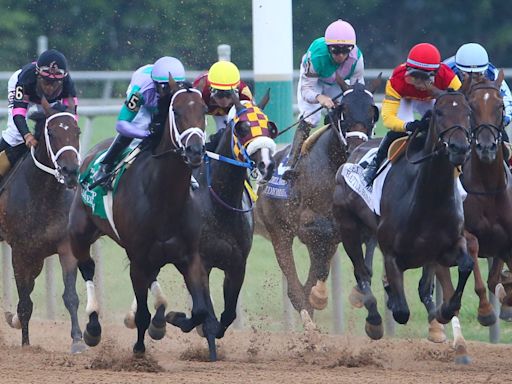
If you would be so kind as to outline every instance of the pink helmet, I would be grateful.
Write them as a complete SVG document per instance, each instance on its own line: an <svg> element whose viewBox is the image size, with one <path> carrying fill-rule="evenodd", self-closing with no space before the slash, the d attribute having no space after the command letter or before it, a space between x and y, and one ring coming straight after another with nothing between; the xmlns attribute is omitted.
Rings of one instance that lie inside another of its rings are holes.
<svg viewBox="0 0 512 384"><path fill-rule="evenodd" d="M328 26L325 32L325 41L327 45L356 45L356 36L355 31L351 24L343 20L339 19Z"/></svg>

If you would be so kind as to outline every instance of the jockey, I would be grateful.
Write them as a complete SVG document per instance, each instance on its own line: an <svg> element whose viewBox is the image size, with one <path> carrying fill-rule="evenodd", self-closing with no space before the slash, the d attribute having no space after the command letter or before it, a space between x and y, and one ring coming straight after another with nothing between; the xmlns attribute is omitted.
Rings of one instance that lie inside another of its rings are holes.
<svg viewBox="0 0 512 384"><path fill-rule="evenodd" d="M499 71L493 64L489 62L488 54L484 47L476 43L468 43L463 45L457 50L456 55L444 60L444 63L450 67L459 77L462 82L463 74L466 73L474 77L483 76L492 81L497 78ZM504 104L504 111L503 126L506 127L512 120L512 95L510 89L505 80L503 80L500 89ZM508 136L504 130L504 139L508 140Z"/></svg>
<svg viewBox="0 0 512 384"><path fill-rule="evenodd" d="M382 105L383 125L390 130L384 137L381 142L376 156L366 169L364 175L367 185L371 185L381 163L385 158L392 142L397 139L413 132L418 129L427 129L429 124L427 111L431 110L434 102L428 88L431 84L441 90L451 89L458 90L461 86L461 82L452 70L445 64L440 62L441 57L439 51L434 45L427 43L421 43L414 46L409 52L406 62L396 67L386 84L385 95ZM414 120L414 112L419 113L423 118L419 120Z"/></svg>
<svg viewBox="0 0 512 384"><path fill-rule="evenodd" d="M228 113L234 102L232 98L232 92L236 93L241 101L244 100L252 101L253 96L249 88L244 82L240 80L240 74L236 65L228 61L218 61L212 65L208 72L200 76L194 81L193 86L201 90L203 99L208 107L207 114L212 115L216 123L217 131L226 126Z"/></svg>
<svg viewBox="0 0 512 384"><path fill-rule="evenodd" d="M69 97L74 98L75 109L74 114L78 103L74 83L69 75L65 56L57 50L51 49L42 53L35 62L27 64L13 74L8 81L8 115L7 128L2 133L2 138L0 142L0 152L24 143L28 148L35 147L40 133L38 128L33 135L30 131L26 119L28 109L35 105L37 109L41 111L41 100L43 95L51 105L59 102L67 106ZM18 154L9 160L11 164L15 162Z"/></svg>
<svg viewBox="0 0 512 384"><path fill-rule="evenodd" d="M168 83L170 73L175 81L180 82L185 81L185 70L183 65L177 58L165 56L159 59L153 64L143 66L136 70L132 76L129 86L126 93L127 96L119 114L116 124L116 130L118 134L101 161L101 165L93 178L93 183L101 179L104 179L113 168L114 162L119 155L131 142L135 138L143 139L150 135L149 127L152 120L158 111L158 105L159 95L156 84L158 83L165 87Z"/></svg>
<svg viewBox="0 0 512 384"><path fill-rule="evenodd" d="M331 109L335 107L334 97L341 93L341 89L336 82L336 73L344 80L348 80L352 85L358 82L364 84L364 61L362 53L356 44L356 33L351 24L342 20L337 20L327 27L324 37L320 37L313 41L304 55L301 62L297 93L300 122L296 130L292 145L289 164L290 168L285 174L285 179L296 176L294 169L298 161L302 145L309 135L311 128L317 125L321 117L321 111L307 117L320 106Z"/></svg>

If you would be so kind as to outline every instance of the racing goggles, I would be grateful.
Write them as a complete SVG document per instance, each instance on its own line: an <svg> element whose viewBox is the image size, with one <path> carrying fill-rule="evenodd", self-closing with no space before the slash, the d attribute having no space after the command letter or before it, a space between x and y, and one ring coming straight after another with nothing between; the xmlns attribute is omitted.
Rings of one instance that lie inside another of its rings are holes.
<svg viewBox="0 0 512 384"><path fill-rule="evenodd" d="M409 67L407 67L406 74L407 75L419 80L428 80L433 81L435 77L436 73L436 71L427 71L415 68Z"/></svg>
<svg viewBox="0 0 512 384"><path fill-rule="evenodd" d="M44 78L49 79L60 80L67 76L67 71L54 66L49 67L47 66L36 67L38 75Z"/></svg>
<svg viewBox="0 0 512 384"><path fill-rule="evenodd" d="M234 95L237 95L238 97L238 89L223 90L212 88L210 90L211 96L219 99L224 98L230 98Z"/></svg>
<svg viewBox="0 0 512 384"><path fill-rule="evenodd" d="M330 45L329 48L330 53L334 55L341 55L339 54L347 55L351 52L354 47L353 45Z"/></svg>

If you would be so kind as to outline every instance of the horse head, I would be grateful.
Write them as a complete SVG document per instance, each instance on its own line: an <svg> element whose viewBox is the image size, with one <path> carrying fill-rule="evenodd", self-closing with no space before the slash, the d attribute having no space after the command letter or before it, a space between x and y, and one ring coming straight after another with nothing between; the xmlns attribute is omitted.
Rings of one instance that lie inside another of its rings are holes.
<svg viewBox="0 0 512 384"><path fill-rule="evenodd" d="M333 122L338 124L340 128L340 138L347 147L348 154L356 147L369 139L372 135L373 128L379 117L379 112L378 108L375 104L373 94L380 84L382 73L366 88L364 84L358 82L351 87L342 79L337 74L336 79L343 92L343 96L339 105L334 111L333 116L335 117Z"/></svg>
<svg viewBox="0 0 512 384"><path fill-rule="evenodd" d="M44 138L37 147L37 149L31 148L32 156L37 167L55 176L58 181L70 189L74 188L77 184L80 164L79 145L79 140L80 130L78 126L75 114L75 106L72 98L70 98L69 105L64 111L60 111L53 108L43 96L41 103L46 117L42 138Z"/></svg>
<svg viewBox="0 0 512 384"><path fill-rule="evenodd" d="M426 146L435 151L447 152L449 160L454 166L460 166L465 162L470 152L470 123L471 109L464 94L460 92L449 89L446 91L441 91L432 86L431 90L433 95L436 99L432 112Z"/></svg>
<svg viewBox="0 0 512 384"><path fill-rule="evenodd" d="M263 184L269 181L272 176L275 165L274 156L276 149L276 145L274 139L277 135L278 131L275 123L269 120L263 109L269 99L268 91L259 104L248 101L240 101L236 95L234 95L234 105L230 111L228 117L228 126L231 127L232 143L233 156L241 161L251 161L255 166L254 170L257 174L257 183Z"/></svg>
<svg viewBox="0 0 512 384"><path fill-rule="evenodd" d="M169 141L172 149L181 155L186 164L195 169L202 164L203 158L205 151L205 116L207 108L202 98L201 92L195 88L188 82L176 82L169 73L169 78L168 87L159 89L160 99L159 110L161 110L161 104L168 105L168 115L165 121L165 130L159 143L157 149L163 152L169 150Z"/></svg>
<svg viewBox="0 0 512 384"><path fill-rule="evenodd" d="M476 80L469 76L465 77L462 90L463 90L467 98L472 111L471 132L472 142L478 157L482 162L489 164L496 160L499 145L502 141L504 129L503 119L504 113L504 107L503 100L500 89L504 76L503 70L500 70L498 77L494 82L484 77Z"/></svg>

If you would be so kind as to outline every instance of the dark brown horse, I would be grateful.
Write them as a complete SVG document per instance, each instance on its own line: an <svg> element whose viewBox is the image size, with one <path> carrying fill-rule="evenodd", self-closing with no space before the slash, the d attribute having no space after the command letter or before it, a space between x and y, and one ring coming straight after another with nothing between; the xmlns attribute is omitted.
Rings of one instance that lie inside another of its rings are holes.
<svg viewBox="0 0 512 384"><path fill-rule="evenodd" d="M64 289L63 299L71 317L72 353L81 352L85 347L82 341L82 333L78 323L77 312L79 301L75 287L77 270L76 261L71 252L69 241L66 231L69 211L73 197L73 190L77 184L79 161L79 128L75 119L74 106L70 104L70 112L59 112L51 108L47 101L43 99L42 104L46 115L46 119L37 148L28 155L23 157L3 182L0 198L0 235L11 246L13 267L19 298L16 314L6 313L6 318L10 326L22 329L22 345L29 345L29 321L32 315L33 305L30 296L33 290L35 278L40 274L46 257L58 253L63 271Z"/></svg>
<svg viewBox="0 0 512 384"><path fill-rule="evenodd" d="M468 195L464 202L465 234L468 244L468 249L475 263L474 269L475 291L479 297L478 320L482 325L487 326L494 324L496 320L493 308L488 299L486 289L478 265L478 257L485 258L492 257L493 261L488 277L488 287L491 292L497 292L502 302L500 317L506 320L512 318L512 294L508 292L499 293L504 288L500 281L500 275L504 262L510 263L512 254L512 185L510 172L505 163L503 151L503 100L499 90L503 79L503 73L501 70L495 82L484 78L478 81L468 78L469 86L465 87L465 93L473 113L471 122L472 150L470 158L463 166L463 172L460 178ZM455 292L447 269L439 266L435 272L442 286L444 297L449 297ZM454 326L454 345L457 350L465 350L465 344L458 320ZM425 276L433 276L433 270L424 271ZM439 340L446 338L441 327Z"/></svg>
<svg viewBox="0 0 512 384"><path fill-rule="evenodd" d="M462 198L456 189L453 170L464 163L470 151L469 139L470 109L463 93L450 91L438 94L424 145L417 151L409 151L392 166L385 180L380 205L380 220L358 194L349 187L342 175L343 165L336 175L336 187L334 195L335 214L340 224L345 249L353 263L358 289L362 294L364 303L375 303L375 298L371 290L371 276L364 263L361 247L361 233L368 231L376 233L380 247L383 253L387 280L388 306L397 322L404 325L410 317L403 286L403 272L408 269L438 263L445 266L457 265L459 270L459 282L455 292L439 310L428 313L444 324L460 309L462 292L473 266L473 261L468 255L463 230ZM367 334L370 319L379 316L376 306L368 307L369 313L367 320ZM361 157L361 153L355 153L348 161L356 161ZM420 285L420 290L432 288ZM365 152L362 145L358 152Z"/></svg>
<svg viewBox="0 0 512 384"><path fill-rule="evenodd" d="M265 236L272 242L278 263L287 280L289 297L293 306L300 314L305 325L312 325L311 317L314 309L324 309L327 304L326 280L329 274L331 260L341 239L338 227L332 213L332 194L334 190L334 175L339 166L345 162L351 150L371 136L374 125L378 118L378 110L375 105L372 92L380 85L380 77L366 90L363 84L358 83L351 87L339 80L344 95L327 128L313 135L304 147L310 147L303 155L297 166L299 177L288 186L288 198L278 200L270 194L270 184L258 191L259 196L255 211L256 232ZM292 243L296 236L307 246L310 258L310 266L308 276L304 284L299 280L292 251ZM275 154L276 163L281 163L289 151L288 147ZM307 144L316 140L312 146Z"/></svg>
<svg viewBox="0 0 512 384"><path fill-rule="evenodd" d="M113 201L113 227L109 221L92 214L90 207L85 205L80 192L76 194L71 210L69 228L73 252L79 261L78 265L87 286L88 301L86 311L89 316L89 322L84 333L84 341L91 346L97 345L101 337L101 327L98 319L99 311L94 290L94 262L90 256L90 245L105 233L124 248L130 261L130 275L137 303L135 321L137 328L137 341L133 348L135 354L145 353L144 336L150 324L151 316L147 306L148 289L159 289L151 285L162 267L172 262L183 275L193 301L192 317L178 319L183 329L190 330L202 323L213 310L208 289L207 274L199 254L200 212L190 193L191 168L201 166L204 153L204 136L206 107L199 92L187 83L177 83L171 78L169 82L170 96L160 98L159 111L168 110L165 119L165 128L157 145L151 150L142 151L120 179ZM165 302L160 302L150 329L150 335L160 339L165 333ZM104 149L108 143L103 143L92 149L82 165L82 172L100 150ZM215 352L215 329L205 328L211 353Z"/></svg>
<svg viewBox="0 0 512 384"><path fill-rule="evenodd" d="M244 204L244 192L248 169L255 176L258 184L263 185L271 178L275 164L273 158L276 146L273 140L277 131L274 123L269 120L262 110L269 98L266 98L257 106L247 101L235 103L236 115L230 113L228 126L222 134L214 152L207 152L208 159L194 174L199 182L200 188L193 193L198 198L201 215L200 253L208 273L214 268L222 269L225 275L223 284L224 304L216 337L222 339L226 330L235 320L238 297L245 277L246 263L252 244L254 226L251 203ZM133 314L129 312L127 319L133 318ZM175 312L174 316L185 316ZM157 300L161 293L157 291Z"/></svg>

